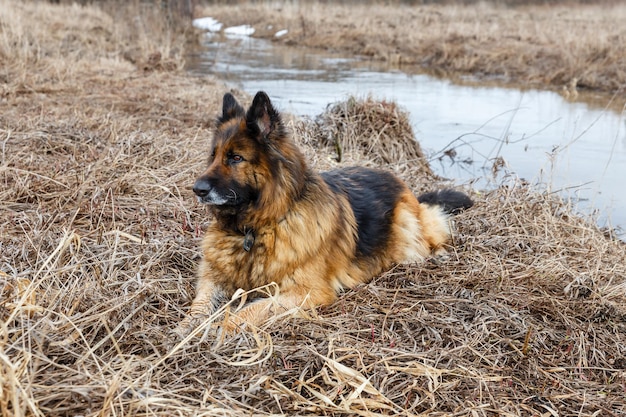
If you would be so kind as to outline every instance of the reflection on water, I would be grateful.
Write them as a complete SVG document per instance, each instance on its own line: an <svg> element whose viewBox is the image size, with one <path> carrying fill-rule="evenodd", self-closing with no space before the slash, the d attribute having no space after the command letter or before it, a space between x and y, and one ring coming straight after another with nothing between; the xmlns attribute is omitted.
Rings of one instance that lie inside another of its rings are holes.
<svg viewBox="0 0 626 417"><path fill-rule="evenodd" d="M626 204L622 183L626 178L626 125L624 111L617 111L579 102L569 102L555 92L483 86L464 85L422 74L408 74L385 67L381 64L316 53L300 49L275 46L271 42L255 39L226 39L215 36L207 39L202 53L188 58L188 69L194 72L214 74L238 86L252 95L259 90L266 90L280 110L313 117L323 111L329 103L343 100L349 95L365 96L369 94L376 98L394 100L409 112L417 138L430 157L432 166L440 175L455 179L457 183L478 181L480 186L493 179L492 168L498 157L503 158L510 171L531 182L540 182L576 201L582 211L599 210L601 224L611 224L626 228L626 213L621 210ZM609 102L609 98L602 98L603 106ZM614 107L624 103L612 103Z"/></svg>

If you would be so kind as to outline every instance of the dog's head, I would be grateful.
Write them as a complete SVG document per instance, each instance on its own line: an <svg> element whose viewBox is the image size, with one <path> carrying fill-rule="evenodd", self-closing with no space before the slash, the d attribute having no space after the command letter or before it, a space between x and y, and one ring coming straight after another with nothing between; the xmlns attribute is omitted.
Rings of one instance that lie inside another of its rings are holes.
<svg viewBox="0 0 626 417"><path fill-rule="evenodd" d="M224 95L222 114L218 119L217 126L211 146L208 169L195 181L193 190L200 202L210 205L217 209L228 209L237 211L254 203L259 208L264 199L271 198L269 189L284 176L283 169L284 165L291 165L291 161L285 159L290 157L283 150L291 148L280 115L275 109L266 93L258 92L247 112L240 106L232 94L228 93Z"/></svg>

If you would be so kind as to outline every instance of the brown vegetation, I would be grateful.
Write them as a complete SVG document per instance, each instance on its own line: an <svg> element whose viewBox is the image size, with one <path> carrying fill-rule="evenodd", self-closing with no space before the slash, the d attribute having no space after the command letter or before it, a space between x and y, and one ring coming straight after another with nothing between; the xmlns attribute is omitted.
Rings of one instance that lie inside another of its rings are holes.
<svg viewBox="0 0 626 417"><path fill-rule="evenodd" d="M612 93L624 91L626 79L626 6L621 3L596 3L592 5L573 4L508 8L504 6L486 2L472 5L367 5L343 5L314 2L265 2L240 4L236 7L213 5L198 10L197 15L214 17L228 25L251 24L257 29L255 36L272 37L279 29L288 29L289 33L275 41L294 45L326 49L388 62L409 72L415 69L454 76L471 75L479 79L495 79L524 86L560 88L573 86Z"/></svg>
<svg viewBox="0 0 626 417"><path fill-rule="evenodd" d="M166 333L181 319L192 297L199 238L207 221L205 210L196 203L189 188L204 164L210 128L225 87L214 79L191 77L177 70L184 42L155 23L156 32L134 13L127 21L94 8L0 0L0 216L0 412L3 416L128 415L417 415L623 415L626 411L626 245L574 214L571 208L549 194L540 193L512 179L492 191L474 194L477 206L455 218L457 233L449 261L397 267L372 282L342 295L336 303L305 320L280 317L255 332L243 333L217 343L208 336L185 341L170 349L163 347ZM363 124L405 126L403 112L373 101L339 105L340 112L322 115L317 123L297 119L288 122L310 160L319 168L350 164L379 165L386 148L379 142L366 147L367 137L346 138L340 143L344 158L338 163L332 124L345 135L372 132ZM388 164L418 192L441 186L420 161L405 160L397 146ZM144 65L155 52L176 65ZM133 64L124 55L128 50L137 51ZM399 129L379 140L392 141ZM418 151L409 145L403 153L413 155Z"/></svg>

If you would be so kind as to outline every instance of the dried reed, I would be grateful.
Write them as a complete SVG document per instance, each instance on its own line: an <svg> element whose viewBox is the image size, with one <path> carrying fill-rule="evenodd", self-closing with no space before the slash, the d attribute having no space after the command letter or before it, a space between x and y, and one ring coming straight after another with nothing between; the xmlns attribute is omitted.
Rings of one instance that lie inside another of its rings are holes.
<svg viewBox="0 0 626 417"><path fill-rule="evenodd" d="M318 2L242 2L236 7L214 4L198 11L203 16L213 16L228 25L251 24L256 28L255 36L266 37L285 44L326 49L388 62L390 66L410 71L414 67L439 75L460 76L466 83L468 74L475 80L509 82L526 87L535 86L565 89L564 93L574 93L578 90L599 90L611 93L623 92L626 85L626 53L626 30L623 22L626 18L626 6L620 2L569 2L565 4L507 7L500 2L488 1L465 5L461 4L373 4ZM280 29L287 29L289 33L277 39L273 35Z"/></svg>

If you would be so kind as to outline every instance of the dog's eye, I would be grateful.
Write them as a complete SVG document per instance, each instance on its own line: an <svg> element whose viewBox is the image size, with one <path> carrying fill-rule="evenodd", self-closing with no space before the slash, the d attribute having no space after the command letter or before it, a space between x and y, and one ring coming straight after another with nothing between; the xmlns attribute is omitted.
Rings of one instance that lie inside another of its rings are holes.
<svg viewBox="0 0 626 417"><path fill-rule="evenodd" d="M239 163L243 161L244 161L244 159L241 155L233 154L231 156L230 154L228 158L230 163Z"/></svg>

